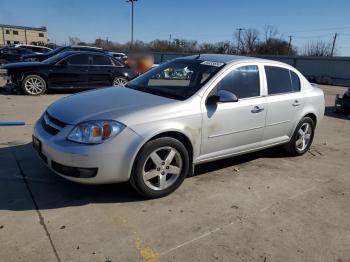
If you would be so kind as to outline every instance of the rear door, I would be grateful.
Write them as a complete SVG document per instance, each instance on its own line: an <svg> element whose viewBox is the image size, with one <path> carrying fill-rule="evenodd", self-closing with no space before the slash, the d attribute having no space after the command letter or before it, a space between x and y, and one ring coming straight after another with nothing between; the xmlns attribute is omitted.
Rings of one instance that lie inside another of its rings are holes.
<svg viewBox="0 0 350 262"><path fill-rule="evenodd" d="M304 105L305 101L301 91L301 85L299 77L296 73L288 68L281 67L273 65L265 65L264 67L266 76L267 94L266 98L268 106L266 120L266 126L264 134L264 144L278 143L289 140L293 132L293 129Z"/></svg>
<svg viewBox="0 0 350 262"><path fill-rule="evenodd" d="M75 54L63 59L50 69L49 76L50 85L54 87L81 87L83 88L88 86L89 57L89 54Z"/></svg>
<svg viewBox="0 0 350 262"><path fill-rule="evenodd" d="M108 56L97 54L93 54L95 55L91 55L90 65L88 78L89 84L89 86L93 87L104 86L110 86L113 80L112 78L114 69L115 67L111 60Z"/></svg>

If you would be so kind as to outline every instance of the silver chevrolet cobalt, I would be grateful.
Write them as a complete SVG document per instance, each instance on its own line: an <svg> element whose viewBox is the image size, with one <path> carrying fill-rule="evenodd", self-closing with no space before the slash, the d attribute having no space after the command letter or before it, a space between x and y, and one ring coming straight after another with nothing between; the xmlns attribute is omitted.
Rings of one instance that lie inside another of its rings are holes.
<svg viewBox="0 0 350 262"><path fill-rule="evenodd" d="M52 104L36 123L33 138L33 146L47 166L60 176L79 183L96 184L129 181L138 192L144 196L151 198L163 197L177 189L187 175L193 172L194 165L279 145L284 145L290 154L297 156L305 153L309 148L313 140L315 129L324 115L324 94L320 89L309 83L301 73L291 66L278 62L260 59L227 55L201 55L203 54L176 59L163 64L134 79L125 87L116 87L90 91L66 97Z"/></svg>

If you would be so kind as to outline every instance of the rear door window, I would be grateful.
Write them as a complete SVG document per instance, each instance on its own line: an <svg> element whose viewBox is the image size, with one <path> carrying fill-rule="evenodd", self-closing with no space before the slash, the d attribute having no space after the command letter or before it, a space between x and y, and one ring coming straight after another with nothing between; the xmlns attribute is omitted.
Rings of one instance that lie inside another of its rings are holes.
<svg viewBox="0 0 350 262"><path fill-rule="evenodd" d="M73 55L67 58L66 61L67 61L69 65L88 65L88 55L82 54L76 54L78 55Z"/></svg>
<svg viewBox="0 0 350 262"><path fill-rule="evenodd" d="M111 66L112 64L112 62L110 58L105 56L99 55L95 55L91 56L93 57L93 65L104 65Z"/></svg>
<svg viewBox="0 0 350 262"><path fill-rule="evenodd" d="M265 66L265 71L267 80L268 94L271 95L288 93L301 91L300 90L300 80L297 74L287 69L279 67L271 66Z"/></svg>
<svg viewBox="0 0 350 262"><path fill-rule="evenodd" d="M292 84L292 88L294 92L296 92L300 91L300 81L299 77L295 72L291 71L289 71L290 73Z"/></svg>

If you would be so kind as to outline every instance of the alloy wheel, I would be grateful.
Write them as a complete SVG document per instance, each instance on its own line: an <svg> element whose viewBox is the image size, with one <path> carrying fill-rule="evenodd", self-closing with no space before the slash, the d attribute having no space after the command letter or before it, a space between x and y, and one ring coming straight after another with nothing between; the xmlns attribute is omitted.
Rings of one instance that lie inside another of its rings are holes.
<svg viewBox="0 0 350 262"><path fill-rule="evenodd" d="M124 87L128 82L126 78L120 77L116 77L113 82L113 86L120 86Z"/></svg>
<svg viewBox="0 0 350 262"><path fill-rule="evenodd" d="M311 140L312 132L313 132L311 124L306 122L301 125L298 131L296 142L296 146L297 150L302 151L303 151L308 147Z"/></svg>
<svg viewBox="0 0 350 262"><path fill-rule="evenodd" d="M154 190L163 190L173 185L176 181L180 175L182 170L182 158L179 152L175 148L171 147L161 147L152 152L147 158L143 166L142 172L143 178L144 183L150 188Z"/></svg>
<svg viewBox="0 0 350 262"><path fill-rule="evenodd" d="M37 77L33 76L33 77L28 78L25 82L24 86L27 92L31 95L37 95L42 93L45 89L45 84L42 79L41 79Z"/></svg>

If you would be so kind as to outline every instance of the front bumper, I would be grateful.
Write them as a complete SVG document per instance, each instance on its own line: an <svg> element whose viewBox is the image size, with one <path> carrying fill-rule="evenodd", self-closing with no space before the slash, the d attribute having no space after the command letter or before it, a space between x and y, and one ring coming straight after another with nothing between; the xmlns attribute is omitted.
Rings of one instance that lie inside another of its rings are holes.
<svg viewBox="0 0 350 262"><path fill-rule="evenodd" d="M78 144L67 140L66 138L74 126L67 125L55 135L49 134L42 124L42 118L40 118L36 124L34 130L34 137L40 141L40 145L39 155L45 164L54 172L64 178L76 182L88 184L99 184L123 182L129 180L132 168L133 161L142 142L142 138L133 131L127 127L117 136L101 144L93 145ZM87 170L97 171L91 178L89 175L79 177L79 174L65 173L78 169ZM71 168L70 170L60 171L63 165L64 168Z"/></svg>

